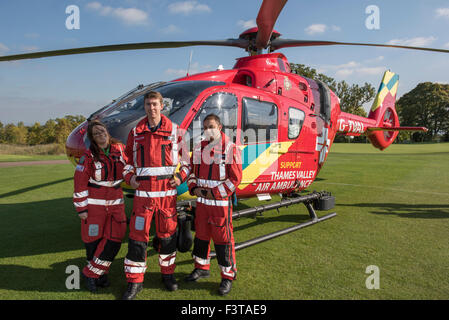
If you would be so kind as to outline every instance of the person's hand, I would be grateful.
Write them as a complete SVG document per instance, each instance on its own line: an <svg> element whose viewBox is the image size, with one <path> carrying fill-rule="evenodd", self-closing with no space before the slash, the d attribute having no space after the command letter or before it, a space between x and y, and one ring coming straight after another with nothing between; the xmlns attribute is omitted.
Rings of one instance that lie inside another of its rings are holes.
<svg viewBox="0 0 449 320"><path fill-rule="evenodd" d="M169 181L171 186L174 187L176 187L180 185L181 183L180 179L174 175Z"/></svg>
<svg viewBox="0 0 449 320"><path fill-rule="evenodd" d="M212 194L212 190L210 189L206 189L207 191L206 199L211 199L213 200L214 198Z"/></svg>
<svg viewBox="0 0 449 320"><path fill-rule="evenodd" d="M202 192L203 188L200 188L198 187L194 189L194 195L198 197L203 197L203 196Z"/></svg>
<svg viewBox="0 0 449 320"><path fill-rule="evenodd" d="M88 215L88 213L86 212L84 212L78 215L81 220L83 220L87 219Z"/></svg>
<svg viewBox="0 0 449 320"><path fill-rule="evenodd" d="M137 176L135 175L133 175L130 181L130 184L132 188L137 189L139 187L140 183L136 181Z"/></svg>

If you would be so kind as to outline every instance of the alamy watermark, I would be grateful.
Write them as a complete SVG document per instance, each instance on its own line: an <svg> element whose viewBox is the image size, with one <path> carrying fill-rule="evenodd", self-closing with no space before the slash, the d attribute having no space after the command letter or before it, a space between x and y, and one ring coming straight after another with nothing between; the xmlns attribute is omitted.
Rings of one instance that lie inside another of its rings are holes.
<svg viewBox="0 0 449 320"><path fill-rule="evenodd" d="M74 5L71 5L67 6L65 11L69 16L66 18L65 25L68 30L79 30L80 28L80 10L78 6Z"/></svg>
<svg viewBox="0 0 449 320"><path fill-rule="evenodd" d="M365 284L367 289L371 290L376 289L376 290L380 289L380 270L378 266L374 265L370 265L366 267L365 273L370 275L366 278Z"/></svg>
<svg viewBox="0 0 449 320"><path fill-rule="evenodd" d="M378 6L374 5L371 5L366 7L365 12L368 16L365 21L365 25L368 30L379 30L380 28L380 10Z"/></svg>

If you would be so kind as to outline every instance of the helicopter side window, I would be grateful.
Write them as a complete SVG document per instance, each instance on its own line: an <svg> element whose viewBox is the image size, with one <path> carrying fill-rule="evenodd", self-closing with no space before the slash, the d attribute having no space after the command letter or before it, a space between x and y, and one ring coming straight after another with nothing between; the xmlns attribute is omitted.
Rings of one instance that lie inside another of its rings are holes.
<svg viewBox="0 0 449 320"><path fill-rule="evenodd" d="M243 98L242 121L242 142L245 144L267 142L277 141L278 135L278 108L274 103L266 102L248 98Z"/></svg>
<svg viewBox="0 0 449 320"><path fill-rule="evenodd" d="M298 109L291 107L289 109L289 113L288 134L288 138L291 139L295 139L298 137L301 130L304 122L305 114L304 112Z"/></svg>
<svg viewBox="0 0 449 320"><path fill-rule="evenodd" d="M190 150L200 141L203 130L203 120L210 114L214 114L220 117L223 127L222 131L235 143L235 139L237 130L237 119L238 101L236 95L226 92L219 92L213 94L206 99L202 105L199 111L190 125L188 131L190 139Z"/></svg>

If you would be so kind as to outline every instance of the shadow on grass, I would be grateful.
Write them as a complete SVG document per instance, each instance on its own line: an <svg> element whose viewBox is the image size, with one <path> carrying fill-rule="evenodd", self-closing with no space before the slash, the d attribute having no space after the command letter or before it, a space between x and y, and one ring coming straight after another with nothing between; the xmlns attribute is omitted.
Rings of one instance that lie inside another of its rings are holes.
<svg viewBox="0 0 449 320"><path fill-rule="evenodd" d="M396 215L400 217L409 218L434 219L445 219L449 218L449 205L425 204L417 204L409 205L405 204L389 203L360 203L356 204L339 204L339 206L357 207L364 208L373 208L375 211L369 211L370 213L382 215Z"/></svg>
<svg viewBox="0 0 449 320"><path fill-rule="evenodd" d="M9 197L10 196L14 196L23 193L31 191L37 189L41 188L60 183L65 182L71 180L73 180L73 177L69 177L63 179L57 180L50 182L45 183L17 190L12 191L7 193L1 194L0 195L0 199L3 198Z"/></svg>
<svg viewBox="0 0 449 320"><path fill-rule="evenodd" d="M106 288L98 288L97 293L91 293L87 288L85 284L85 280L82 276L82 271L86 262L84 257L81 257L50 265L49 268L35 268L22 265L4 264L0 265L0 290L20 291L27 292L31 295L30 300L35 293L37 300L41 293L79 293L79 299L101 299L101 296L112 295L118 300L122 299L123 294L126 290L127 284L123 270L123 258L114 260L109 271L108 278L110 282L110 286ZM158 265L152 264L151 266L155 271L145 273L144 290L137 297L143 299L149 298L156 299L162 294L167 292L162 282L161 274ZM194 283L188 283L183 280L189 274L184 272L175 272L175 277L179 285L177 292L197 290L204 290L208 292L212 295L218 296L217 289L220 283L215 280L209 280L205 279ZM79 273L79 278L74 282L73 266L78 267ZM78 283L80 289L68 289L66 285L66 281L71 285Z"/></svg>

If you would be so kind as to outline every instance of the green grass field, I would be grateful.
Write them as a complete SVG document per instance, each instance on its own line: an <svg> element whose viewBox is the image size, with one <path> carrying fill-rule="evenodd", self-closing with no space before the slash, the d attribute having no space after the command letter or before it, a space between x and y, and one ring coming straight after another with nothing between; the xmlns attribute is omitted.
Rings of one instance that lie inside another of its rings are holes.
<svg viewBox="0 0 449 320"><path fill-rule="evenodd" d="M169 293L163 290L155 251L150 251L144 290L139 294L138 299L367 299L449 299L448 265L449 261L449 143L420 145L393 145L383 153L365 144L335 144L332 148L325 166L309 190L327 190L336 196L337 217L313 226L237 252L238 277L230 294L224 298L215 294L220 280L216 259L212 261L211 277L194 284L185 284L182 279L194 268L190 253L178 253L176 275L180 286L178 291ZM82 269L85 263L85 250L80 238L79 220L74 211L71 200L73 189L73 165L47 165L41 166L0 168L1 183L0 188L0 299L119 299L126 287L123 271L123 260L127 251L127 237L110 271L111 286L94 295L86 290L82 281L80 290L69 290L65 287L67 266L75 265ZM266 213L254 219L243 218L234 222L235 237L238 242L294 225L309 218L303 204ZM380 290L368 290L365 284L367 278L366 267L376 265L380 271ZM239 206L254 206L258 201L245 199ZM127 198L127 215L133 203ZM326 212L318 212L319 217Z"/></svg>

